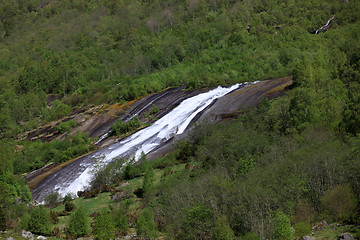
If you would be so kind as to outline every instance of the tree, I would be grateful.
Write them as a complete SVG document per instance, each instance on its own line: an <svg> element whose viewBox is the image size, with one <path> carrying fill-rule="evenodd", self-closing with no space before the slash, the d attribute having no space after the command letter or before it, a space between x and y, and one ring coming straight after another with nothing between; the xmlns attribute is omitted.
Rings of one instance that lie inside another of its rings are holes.
<svg viewBox="0 0 360 240"><path fill-rule="evenodd" d="M155 238L156 235L155 224L152 211L150 210L152 209L144 209L141 213L137 221L136 226L136 230L138 235L143 237L150 238Z"/></svg>
<svg viewBox="0 0 360 240"><path fill-rule="evenodd" d="M220 217L222 218L218 218L212 230L212 239L217 240L231 240L235 239L235 235L233 231L230 227L225 217Z"/></svg>
<svg viewBox="0 0 360 240"><path fill-rule="evenodd" d="M84 210L81 207L71 215L67 230L69 235L77 238L85 235L89 233L89 225L88 218L86 215Z"/></svg>
<svg viewBox="0 0 360 240"><path fill-rule="evenodd" d="M95 222L94 230L94 234L96 237L96 239L103 240L109 239L113 239L115 236L115 230L113 218L111 214L108 209L102 209L99 216L97 218Z"/></svg>
<svg viewBox="0 0 360 240"><path fill-rule="evenodd" d="M49 213L45 207L41 205L33 210L29 221L29 230L33 233L47 235L50 233L51 229L50 221L50 217Z"/></svg>
<svg viewBox="0 0 360 240"><path fill-rule="evenodd" d="M153 186L154 178L154 172L152 167L150 163L146 162L145 163L146 165L145 175L144 176L143 181L143 185L142 190L143 188L144 195L147 195L150 191ZM147 161L146 159L145 157L145 161L146 161Z"/></svg>
<svg viewBox="0 0 360 240"><path fill-rule="evenodd" d="M207 238L210 236L211 232L210 232L212 227L213 217L213 211L209 208L203 204L200 203L188 209L187 212L185 220L185 224L184 226L187 232L185 238L188 239L202 239Z"/></svg>
<svg viewBox="0 0 360 240"><path fill-rule="evenodd" d="M292 229L291 227L290 218L285 214L279 210L276 214L274 220L274 239L279 240L289 240L293 239L294 234Z"/></svg>
<svg viewBox="0 0 360 240"><path fill-rule="evenodd" d="M351 219L354 215L357 204L356 198L350 186L348 185L339 185L334 188L327 190L323 196L320 199L323 209L335 220L347 221Z"/></svg>

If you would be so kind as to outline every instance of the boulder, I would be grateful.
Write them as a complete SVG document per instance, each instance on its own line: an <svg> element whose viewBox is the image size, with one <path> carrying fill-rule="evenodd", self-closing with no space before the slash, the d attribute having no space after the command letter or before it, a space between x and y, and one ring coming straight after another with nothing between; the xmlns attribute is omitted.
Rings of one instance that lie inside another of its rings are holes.
<svg viewBox="0 0 360 240"><path fill-rule="evenodd" d="M26 230L22 230L22 238L28 238L33 239L34 237L32 233L30 232L24 231Z"/></svg>
<svg viewBox="0 0 360 240"><path fill-rule="evenodd" d="M47 238L43 236L41 236L41 235L37 237L37 239L46 240Z"/></svg>
<svg viewBox="0 0 360 240"><path fill-rule="evenodd" d="M133 195L131 191L125 190L126 191L117 192L113 197L112 195L112 200L114 201L118 200L122 200L131 198Z"/></svg>
<svg viewBox="0 0 360 240"><path fill-rule="evenodd" d="M349 233L345 233L341 234L337 239L340 240L354 240L354 237Z"/></svg>
<svg viewBox="0 0 360 240"><path fill-rule="evenodd" d="M312 236L303 236L302 239L305 240L314 240L316 239Z"/></svg>

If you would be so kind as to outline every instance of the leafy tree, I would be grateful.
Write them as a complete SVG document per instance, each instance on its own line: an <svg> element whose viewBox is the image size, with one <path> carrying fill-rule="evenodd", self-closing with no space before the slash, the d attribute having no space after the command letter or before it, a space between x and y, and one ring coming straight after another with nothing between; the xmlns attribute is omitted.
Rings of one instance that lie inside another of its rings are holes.
<svg viewBox="0 0 360 240"><path fill-rule="evenodd" d="M144 164L146 164L146 169L145 174L143 180L143 185L142 190L143 188L144 195L148 194L152 188L154 183L154 171L150 163L148 162ZM147 161L146 159L145 161Z"/></svg>
<svg viewBox="0 0 360 240"><path fill-rule="evenodd" d="M69 235L77 238L85 235L89 233L90 229L88 218L85 213L85 212L82 207L79 207L70 217L70 219L68 225L67 231Z"/></svg>
<svg viewBox="0 0 360 240"><path fill-rule="evenodd" d="M354 215L357 204L356 198L350 186L348 185L339 185L334 188L327 190L323 196L320 199L323 209L335 220L347 221L351 219Z"/></svg>
<svg viewBox="0 0 360 240"><path fill-rule="evenodd" d="M187 239L202 239L210 236L211 234L212 225L213 217L213 211L209 208L204 205L200 203L188 209L185 218L185 224L184 226L186 230L185 237Z"/></svg>
<svg viewBox="0 0 360 240"><path fill-rule="evenodd" d="M225 217L222 217L217 219L214 226L212 230L212 239L217 240L231 240L235 239L235 235L233 231L230 227Z"/></svg>
<svg viewBox="0 0 360 240"><path fill-rule="evenodd" d="M49 213L45 207L44 206L40 206L35 208L34 208L31 214L31 216L29 222L29 230L33 233L46 235L50 234L51 228L50 221L50 217Z"/></svg>
<svg viewBox="0 0 360 240"><path fill-rule="evenodd" d="M102 210L101 210L100 214L96 219L94 227L94 234L96 237L96 239L113 239L115 236L115 230L113 217L108 209L104 209Z"/></svg>
<svg viewBox="0 0 360 240"><path fill-rule="evenodd" d="M276 214L274 218L274 239L283 240L289 240L293 239L294 234L292 229L291 227L290 218L285 214L279 210Z"/></svg>

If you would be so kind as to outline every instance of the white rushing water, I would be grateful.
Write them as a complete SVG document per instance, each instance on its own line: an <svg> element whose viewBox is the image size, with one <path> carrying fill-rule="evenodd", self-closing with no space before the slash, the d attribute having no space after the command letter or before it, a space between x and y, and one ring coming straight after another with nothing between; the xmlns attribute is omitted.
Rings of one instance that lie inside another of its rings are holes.
<svg viewBox="0 0 360 240"><path fill-rule="evenodd" d="M138 159L142 152L148 153L171 138L175 135L183 133L194 117L212 103L215 99L219 98L236 89L239 88L240 84L236 84L227 88L219 87L208 92L200 94L185 100L177 107L150 126L137 132L129 137L109 147L101 154L95 155L96 161L96 166L100 165L104 166L115 158L122 157L134 157ZM76 194L79 191L84 189L89 186L89 183L93 176L93 174L95 167L93 163L87 165L84 172L72 182L68 183L64 183L54 188L63 196L68 193Z"/></svg>

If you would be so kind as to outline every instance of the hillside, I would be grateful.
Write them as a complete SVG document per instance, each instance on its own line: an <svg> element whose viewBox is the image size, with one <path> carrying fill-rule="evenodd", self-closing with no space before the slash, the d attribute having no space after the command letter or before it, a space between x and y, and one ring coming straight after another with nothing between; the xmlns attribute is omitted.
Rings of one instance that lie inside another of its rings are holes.
<svg viewBox="0 0 360 240"><path fill-rule="evenodd" d="M341 230L346 230L359 239L360 159L359 137L360 131L360 5L358 1L273 1L189 0L185 1L141 0L30 0L2 0L0 7L0 231L7 230L16 237L23 229L55 238L95 237L101 239L129 236L135 232L142 238L185 239L292 239L313 234L315 238L323 238L323 227L310 229L324 220ZM293 76L293 86L284 94L273 93L276 99L257 101L265 95L260 91L254 93L253 99L225 98L212 105L207 116L213 121L224 120L217 124L204 123L196 126L188 138L171 147L172 152L148 161L144 155L136 165L127 164L120 174L117 170L127 159L121 159L99 170L90 191L83 193L86 197L73 200L69 195L64 201L56 193L48 195L46 208L28 205L32 200L29 188L21 175L43 167L52 162L61 164L100 148L94 144L107 129L112 128L114 142L150 124L161 115L162 107L154 106L130 123L115 121L123 109L131 109L136 99L145 102L157 93L179 87L196 93L221 85L287 77ZM229 108L252 101L257 103L236 112L223 109L224 104ZM119 200L111 200L108 193L102 193L94 199L100 191L120 195ZM68 206L59 206L49 213L49 209L62 201Z"/></svg>

